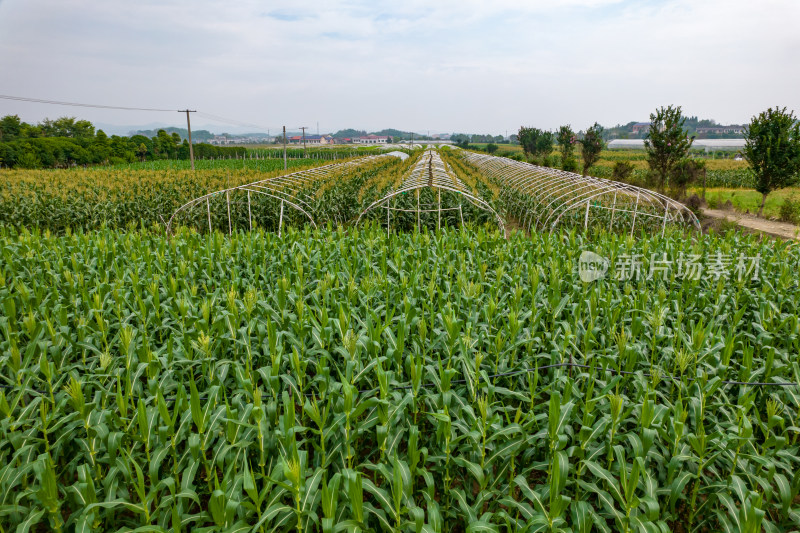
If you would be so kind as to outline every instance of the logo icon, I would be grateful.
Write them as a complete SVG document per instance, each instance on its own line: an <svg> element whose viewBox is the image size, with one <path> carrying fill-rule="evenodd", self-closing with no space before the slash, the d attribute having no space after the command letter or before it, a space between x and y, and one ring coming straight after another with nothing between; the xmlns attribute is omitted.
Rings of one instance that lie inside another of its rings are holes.
<svg viewBox="0 0 800 533"><path fill-rule="evenodd" d="M579 276L582 281L588 283L605 277L609 266L609 260L591 251L583 251L580 256L579 261Z"/></svg>

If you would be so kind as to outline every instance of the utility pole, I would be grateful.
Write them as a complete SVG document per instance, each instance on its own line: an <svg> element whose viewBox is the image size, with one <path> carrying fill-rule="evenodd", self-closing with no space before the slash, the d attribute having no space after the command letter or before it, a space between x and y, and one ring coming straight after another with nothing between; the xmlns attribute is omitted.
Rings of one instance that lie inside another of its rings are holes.
<svg viewBox="0 0 800 533"><path fill-rule="evenodd" d="M177 110L182 113L185 112L186 114L187 121L188 139L190 152L191 170L194 171L195 169L193 151L192 139L191 134L190 117L189 113L197 111L195 110L189 110L188 108L184 110Z"/></svg>
<svg viewBox="0 0 800 533"><path fill-rule="evenodd" d="M413 149L414 136L414 132L411 132L411 148Z"/></svg>
<svg viewBox="0 0 800 533"><path fill-rule="evenodd" d="M319 123L317 120L316 125L316 134L319 135Z"/></svg>
<svg viewBox="0 0 800 533"><path fill-rule="evenodd" d="M306 147L305 130L309 128L307 127L300 127L300 129L302 130L303 140L304 152L304 156L305 158Z"/></svg>
<svg viewBox="0 0 800 533"><path fill-rule="evenodd" d="M284 166L284 170L287 170L287 161L286 140L286 129L284 125L283 128L283 152Z"/></svg>

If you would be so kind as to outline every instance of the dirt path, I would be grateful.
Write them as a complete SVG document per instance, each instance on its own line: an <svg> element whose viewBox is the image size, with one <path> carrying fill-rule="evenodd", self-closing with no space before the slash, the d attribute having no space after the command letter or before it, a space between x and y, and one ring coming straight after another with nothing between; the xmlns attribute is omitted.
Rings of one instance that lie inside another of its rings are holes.
<svg viewBox="0 0 800 533"><path fill-rule="evenodd" d="M710 209L704 209L702 213L709 217L734 221L741 226L782 238L800 240L800 227L787 223L768 220L749 215L729 211Z"/></svg>

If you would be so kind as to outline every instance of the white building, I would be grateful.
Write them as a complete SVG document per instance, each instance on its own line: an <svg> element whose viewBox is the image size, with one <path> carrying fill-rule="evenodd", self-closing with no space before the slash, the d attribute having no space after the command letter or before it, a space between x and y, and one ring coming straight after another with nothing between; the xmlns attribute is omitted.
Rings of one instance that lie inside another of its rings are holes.
<svg viewBox="0 0 800 533"><path fill-rule="evenodd" d="M360 137L354 139L353 142L359 144L384 144L388 143L389 136L368 135Z"/></svg>

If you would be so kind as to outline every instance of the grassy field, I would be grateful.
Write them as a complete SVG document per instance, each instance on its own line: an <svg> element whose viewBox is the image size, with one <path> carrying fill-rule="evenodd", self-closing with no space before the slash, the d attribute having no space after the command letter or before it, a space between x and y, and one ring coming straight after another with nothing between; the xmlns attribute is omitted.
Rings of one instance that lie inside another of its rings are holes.
<svg viewBox="0 0 800 533"><path fill-rule="evenodd" d="M723 207L729 200L736 211L757 214L762 201L762 194L752 189L730 188L707 188L706 193L706 199L710 207L715 208ZM800 187L790 187L769 193L764 208L764 216L768 218L778 218L781 205L787 200L800 201ZM689 192L702 195L702 188L694 188Z"/></svg>

